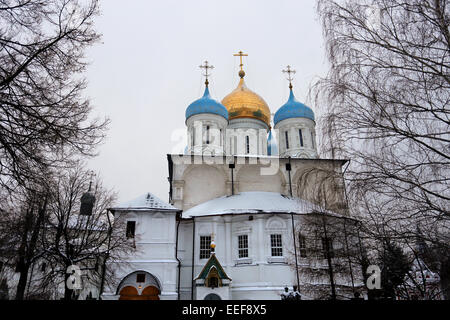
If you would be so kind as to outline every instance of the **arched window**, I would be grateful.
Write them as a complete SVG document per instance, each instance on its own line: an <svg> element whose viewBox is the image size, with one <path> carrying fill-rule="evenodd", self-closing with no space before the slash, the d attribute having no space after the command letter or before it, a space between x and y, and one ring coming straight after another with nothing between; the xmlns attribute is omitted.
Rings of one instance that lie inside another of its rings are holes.
<svg viewBox="0 0 450 320"><path fill-rule="evenodd" d="M250 152L250 147L249 136L246 136L246 153L249 154Z"/></svg>
<svg viewBox="0 0 450 320"><path fill-rule="evenodd" d="M206 276L205 285L206 287L215 288L221 286L222 286L221 280L219 279L219 275L217 270L214 266L210 271L207 277Z"/></svg>
<svg viewBox="0 0 450 320"><path fill-rule="evenodd" d="M301 258L305 258L307 257L306 244L306 237L304 235L300 234L299 237L299 253Z"/></svg>
<svg viewBox="0 0 450 320"><path fill-rule="evenodd" d="M285 137L286 145L286 149L289 149L289 142L288 131L285 131Z"/></svg>
<svg viewBox="0 0 450 320"><path fill-rule="evenodd" d="M303 147L304 145L303 138L302 129L299 129L299 138L300 146Z"/></svg>
<svg viewBox="0 0 450 320"><path fill-rule="evenodd" d="M205 296L204 300L221 300L220 296L216 294L212 293L208 294L207 296Z"/></svg>

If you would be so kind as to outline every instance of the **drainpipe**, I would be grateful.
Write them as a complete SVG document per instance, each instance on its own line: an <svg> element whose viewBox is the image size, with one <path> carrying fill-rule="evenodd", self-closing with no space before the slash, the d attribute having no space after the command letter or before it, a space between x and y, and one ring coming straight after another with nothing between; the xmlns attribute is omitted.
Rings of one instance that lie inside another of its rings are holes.
<svg viewBox="0 0 450 320"><path fill-rule="evenodd" d="M297 286L298 290L300 290L299 281L298 262L297 254L296 241L295 230L293 213L291 213L291 218L293 237L294 250L295 256L296 274L297 282ZM286 165L286 170L288 171L289 183L289 187L290 195L292 198L293 194L292 190L291 173L291 159L289 156L289 161Z"/></svg>
<svg viewBox="0 0 450 320"><path fill-rule="evenodd" d="M229 167L231 170L231 174L232 190L232 195L234 195L234 173L235 163L231 163L230 162Z"/></svg>
<svg viewBox="0 0 450 320"><path fill-rule="evenodd" d="M180 291L181 273L181 262L179 258L178 257L178 246L179 226L181 221L179 218L177 222L176 235L176 242L175 253L175 257L178 262L178 275L177 294L177 300L180 300ZM177 215L178 217L178 214Z"/></svg>
<svg viewBox="0 0 450 320"><path fill-rule="evenodd" d="M297 255L296 240L294 222L293 213L291 213L292 230L293 234L293 238L295 257L296 274L297 282L297 287L299 291L300 289L299 282L299 278L298 261Z"/></svg>
<svg viewBox="0 0 450 320"><path fill-rule="evenodd" d="M291 174L290 171L291 173L291 159L289 156L289 161L290 162L286 163L286 170L288 171L289 183L289 187L290 195L292 198L293 194L292 189Z"/></svg>
<svg viewBox="0 0 450 320"><path fill-rule="evenodd" d="M192 273L191 292L191 300L195 300L193 299L194 295L194 270L195 266L194 266L195 248L195 217L192 218L193 223L193 227L192 250Z"/></svg>

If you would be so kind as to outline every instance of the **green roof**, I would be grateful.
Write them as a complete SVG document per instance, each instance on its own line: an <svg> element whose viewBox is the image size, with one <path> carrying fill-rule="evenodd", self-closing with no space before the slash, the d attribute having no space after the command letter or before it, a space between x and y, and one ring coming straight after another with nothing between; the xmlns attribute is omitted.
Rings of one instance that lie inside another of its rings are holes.
<svg viewBox="0 0 450 320"><path fill-rule="evenodd" d="M201 279L206 279L211 269L211 268L215 267L218 272L220 278L222 279L226 279L231 280L227 275L217 258L213 252L208 260L200 273L194 280Z"/></svg>

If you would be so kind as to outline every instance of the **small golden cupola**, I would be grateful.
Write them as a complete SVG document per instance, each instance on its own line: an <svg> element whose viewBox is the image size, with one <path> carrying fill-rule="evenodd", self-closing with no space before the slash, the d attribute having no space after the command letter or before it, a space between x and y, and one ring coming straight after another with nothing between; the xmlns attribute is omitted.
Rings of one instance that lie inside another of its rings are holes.
<svg viewBox="0 0 450 320"><path fill-rule="evenodd" d="M239 54L233 54L240 57L240 69L239 74L240 80L237 88L230 93L222 100L222 104L227 108L229 116L229 120L240 118L254 118L263 121L270 129L270 123L271 115L269 107L262 97L249 89L247 87L244 81L245 73L243 69L242 57L248 55L239 50Z"/></svg>

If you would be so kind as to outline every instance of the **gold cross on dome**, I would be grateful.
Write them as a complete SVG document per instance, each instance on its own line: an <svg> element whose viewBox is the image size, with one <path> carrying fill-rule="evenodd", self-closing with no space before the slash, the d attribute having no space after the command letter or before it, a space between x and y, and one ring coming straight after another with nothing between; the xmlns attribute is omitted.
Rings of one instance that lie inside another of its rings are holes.
<svg viewBox="0 0 450 320"><path fill-rule="evenodd" d="M240 50L237 54L233 54L233 56L239 56L240 58L240 66L241 70L243 69L243 65L242 58L244 56L248 56L248 54L245 54L241 51Z"/></svg>
<svg viewBox="0 0 450 320"><path fill-rule="evenodd" d="M290 74L295 74L296 72L295 70L291 69L291 67L289 64L286 68L286 70L282 70L283 73L287 73L288 74L287 81L288 79L290 86L288 87L292 88L292 84L291 83L293 79L293 76Z"/></svg>

